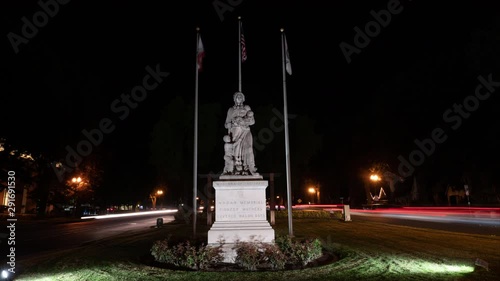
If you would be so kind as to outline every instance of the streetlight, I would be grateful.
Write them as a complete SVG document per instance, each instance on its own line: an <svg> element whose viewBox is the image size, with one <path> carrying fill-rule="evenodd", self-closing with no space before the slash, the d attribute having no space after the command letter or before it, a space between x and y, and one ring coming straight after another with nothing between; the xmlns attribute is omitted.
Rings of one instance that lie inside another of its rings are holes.
<svg viewBox="0 0 500 281"><path fill-rule="evenodd" d="M312 187L310 187L309 186L308 191L311 195L312 200L311 200L314 205L314 198L316 193L317 195L317 192L316 188Z"/></svg>
<svg viewBox="0 0 500 281"><path fill-rule="evenodd" d="M370 176L370 180L375 181L373 182L377 182L381 180L381 178L376 174L371 174Z"/></svg>
<svg viewBox="0 0 500 281"><path fill-rule="evenodd" d="M379 195L372 195L371 191L370 194L370 195L373 201L377 202L378 201L381 199L382 195L386 195L385 191L384 191L383 187L380 187L380 190ZM371 174L370 176L370 180L376 183L382 180L377 174Z"/></svg>
<svg viewBox="0 0 500 281"><path fill-rule="evenodd" d="M73 177L72 180L73 183L80 183L81 181L81 177L76 177L78 178Z"/></svg>
<svg viewBox="0 0 500 281"><path fill-rule="evenodd" d="M152 201L152 208L155 209L156 209L157 196L158 197L162 195L163 195L163 191L162 190L158 190L154 193L149 195L151 196L150 197Z"/></svg>
<svg viewBox="0 0 500 281"><path fill-rule="evenodd" d="M67 184L69 185L71 189L73 199L71 200L73 204L73 209L70 211L73 212L75 216L76 214L77 216L79 202L78 201L79 192L81 192L82 191L85 184L84 180L79 176L71 178L71 183Z"/></svg>

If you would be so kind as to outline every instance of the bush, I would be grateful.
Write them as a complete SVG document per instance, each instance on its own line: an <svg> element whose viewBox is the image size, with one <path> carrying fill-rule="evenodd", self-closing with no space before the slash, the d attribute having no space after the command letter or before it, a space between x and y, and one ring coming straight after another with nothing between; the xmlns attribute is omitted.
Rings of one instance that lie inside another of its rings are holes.
<svg viewBox="0 0 500 281"><path fill-rule="evenodd" d="M236 241L235 245L233 248L236 252L237 255L235 259L235 263L249 270L256 270L258 265L262 264L264 260L264 252L261 248L262 242L244 242Z"/></svg>
<svg viewBox="0 0 500 281"><path fill-rule="evenodd" d="M317 239L313 239L315 240L307 240L301 243L297 243L293 244L293 251L294 249L293 255L297 258L298 262L305 266L310 262L320 257L321 257L322 253L321 242Z"/></svg>
<svg viewBox="0 0 500 281"><path fill-rule="evenodd" d="M274 244L263 244L264 255L265 257L264 261L267 262L270 268L276 270L280 270L285 268L286 262L286 257L285 255L279 247L278 245Z"/></svg>
<svg viewBox="0 0 500 281"><path fill-rule="evenodd" d="M237 254L235 261L237 264L248 270L255 270L259 268L284 269L286 265L293 267L299 265L303 267L307 265L312 261L322 256L322 242L318 239L310 239L303 241L294 240L289 236L280 236L275 239L275 243L263 243L259 241L243 242L237 242L233 248Z"/></svg>
<svg viewBox="0 0 500 281"><path fill-rule="evenodd" d="M341 211L336 212L332 212L324 210L293 210L292 213L293 218L297 219L306 218L328 219L335 218L340 218L341 216ZM288 216L288 212L286 211L279 211L275 212L275 217L278 218L287 218Z"/></svg>
<svg viewBox="0 0 500 281"><path fill-rule="evenodd" d="M294 240L289 236L280 236L275 239L275 242L286 257L286 260L293 264L302 264L300 265L305 266L310 262L322 256L322 244L320 240L316 238L312 240L310 239L301 242L301 241Z"/></svg>
<svg viewBox="0 0 500 281"><path fill-rule="evenodd" d="M222 245L215 247L209 247L203 243L197 247L193 245L188 241L180 243L171 247L169 246L168 239L155 241L151 249L151 253L157 262L169 264L180 267L183 267L196 270L208 269L211 265L215 265L223 261L224 258L222 254Z"/></svg>
<svg viewBox="0 0 500 281"><path fill-rule="evenodd" d="M306 266L312 261L322 256L322 242L318 239L309 239L302 241L292 239L290 236L280 236L275 239L274 243L266 243L257 240L251 241L236 241L232 249L236 252L235 264L242 268L252 271L260 269L283 270L287 265L293 268ZM220 245L216 247L209 247L203 244L198 247L192 245L189 241L170 246L167 239L156 241L151 248L151 253L157 262L159 262L195 270L203 270L215 267L224 260L222 248L224 242L220 240Z"/></svg>

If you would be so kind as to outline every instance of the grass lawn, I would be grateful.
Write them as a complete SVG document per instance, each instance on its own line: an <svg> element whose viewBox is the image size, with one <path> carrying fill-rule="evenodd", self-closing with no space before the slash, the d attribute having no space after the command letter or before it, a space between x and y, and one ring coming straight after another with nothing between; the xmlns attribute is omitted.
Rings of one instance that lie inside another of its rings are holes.
<svg viewBox="0 0 500 281"><path fill-rule="evenodd" d="M441 280L485 280L500 281L500 236L469 234L424 229L362 221L357 221L354 216L352 221L344 222L337 219L328 219L322 218L293 220L293 233L298 238L319 238L325 242L325 247L333 250L338 254L339 260L326 265L293 270L258 272L209 272L185 271L154 267L146 261L152 261L149 251L154 241L166 238L169 234L178 239L188 239L192 234L192 225L181 223L166 224L161 228L153 228L140 233L126 233L117 238L101 240L78 248L26 259L19 258L21 272L17 274L17 280L27 281L32 280L142 280L191 280L209 281L226 280L253 280L257 281L272 280L319 280L323 281L336 280L392 280L399 281L420 280L424 281ZM277 218L274 228L277 235L288 235L287 218ZM209 226L201 224L197 226L197 239L205 241ZM477 258L488 262L489 270L474 264Z"/></svg>

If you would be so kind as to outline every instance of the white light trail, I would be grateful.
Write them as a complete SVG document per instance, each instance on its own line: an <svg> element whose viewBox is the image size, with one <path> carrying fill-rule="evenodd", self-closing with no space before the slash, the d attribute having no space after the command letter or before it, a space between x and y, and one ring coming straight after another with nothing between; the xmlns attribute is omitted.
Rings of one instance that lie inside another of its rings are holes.
<svg viewBox="0 0 500 281"><path fill-rule="evenodd" d="M174 209L170 210L151 211L141 212L132 213L114 214L101 215L93 216L86 216L80 218L82 219L105 219L121 217L128 217L146 215L159 214L174 213L178 211L177 209Z"/></svg>

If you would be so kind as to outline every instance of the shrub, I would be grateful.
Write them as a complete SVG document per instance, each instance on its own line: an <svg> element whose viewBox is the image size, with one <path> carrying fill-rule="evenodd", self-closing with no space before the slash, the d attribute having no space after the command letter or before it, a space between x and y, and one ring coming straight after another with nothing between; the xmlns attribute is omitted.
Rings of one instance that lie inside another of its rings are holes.
<svg viewBox="0 0 500 281"><path fill-rule="evenodd" d="M248 270L256 270L259 268L268 268L276 270L285 269L286 257L277 244L273 243L264 243L260 241L252 241L246 242L237 241L233 249L236 253L235 263Z"/></svg>
<svg viewBox="0 0 500 281"><path fill-rule="evenodd" d="M151 249L151 253L155 260L159 262L176 265L177 266L178 259L176 255L174 254L173 249L169 248L168 242L168 238L163 240L155 241Z"/></svg>
<svg viewBox="0 0 500 281"><path fill-rule="evenodd" d="M324 210L293 210L292 213L293 218L298 219L302 218L306 218L329 219L333 217L335 218L338 217L337 212L332 212ZM287 218L288 216L288 212L286 211L277 211L279 212L275 212L276 219L277 218Z"/></svg>
<svg viewBox="0 0 500 281"><path fill-rule="evenodd" d="M286 257L286 260L293 264L299 263L303 266L305 266L310 262L322 256L322 244L320 240L316 238L312 240L308 239L304 241L293 240L290 236L280 236L275 239L275 242Z"/></svg>
<svg viewBox="0 0 500 281"><path fill-rule="evenodd" d="M275 242L278 247L282 252L285 255L287 262L292 264L297 262L297 259L294 253L294 247L292 239L290 236L278 236L275 238Z"/></svg>
<svg viewBox="0 0 500 281"><path fill-rule="evenodd" d="M294 240L289 236L280 236L275 239L275 243L263 243L259 241L243 242L237 241L232 249L235 249L237 255L235 261L240 266L249 270L255 270L264 267L269 267L272 269L284 269L287 264L291 266L297 266L295 265L305 266L322 255L322 242L318 239L310 239L303 241Z"/></svg>
<svg viewBox="0 0 500 281"><path fill-rule="evenodd" d="M262 263L264 259L264 252L261 248L261 242L244 242L236 241L235 245L233 248L237 255L235 259L235 263L249 270L256 270L258 265Z"/></svg>
<svg viewBox="0 0 500 281"><path fill-rule="evenodd" d="M196 270L205 269L212 265L222 262L224 258L222 254L222 245L215 247L202 244L198 247L194 246L188 241L180 243L171 247L168 245L168 239L163 240L155 241L151 249L151 253L156 261L169 264L180 267L184 267Z"/></svg>
<svg viewBox="0 0 500 281"><path fill-rule="evenodd" d="M294 251L293 253L296 257L299 262L304 266L305 266L310 262L322 256L322 251L321 242L317 239L313 239L315 240L307 240L301 243L302 242L295 243L293 249L294 247Z"/></svg>
<svg viewBox="0 0 500 281"><path fill-rule="evenodd" d="M213 265L220 263L224 260L224 257L222 253L222 244L216 247L211 246L209 247L208 245L202 244L199 249L197 253L198 255L198 268L201 269L206 269Z"/></svg>
<svg viewBox="0 0 500 281"><path fill-rule="evenodd" d="M284 269L286 264L286 257L277 244L262 244L264 252L265 260L269 265L271 269L278 270Z"/></svg>
<svg viewBox="0 0 500 281"><path fill-rule="evenodd" d="M305 266L322 255L323 250L321 241L318 239L309 239L302 241L293 239L289 236L278 236L273 243L264 243L258 240L248 241L236 241L232 249L236 252L235 263L242 268L253 271L260 269L266 269L279 270L283 269L288 265L293 267L300 266ZM156 241L151 248L151 253L156 261L195 270L204 270L221 263L224 259L222 248L225 241L219 241L219 246L215 247L202 244L198 247L194 246L188 241L172 246L168 244L168 239Z"/></svg>

